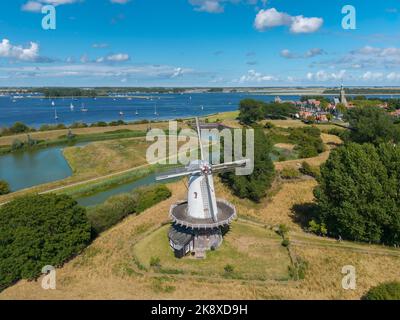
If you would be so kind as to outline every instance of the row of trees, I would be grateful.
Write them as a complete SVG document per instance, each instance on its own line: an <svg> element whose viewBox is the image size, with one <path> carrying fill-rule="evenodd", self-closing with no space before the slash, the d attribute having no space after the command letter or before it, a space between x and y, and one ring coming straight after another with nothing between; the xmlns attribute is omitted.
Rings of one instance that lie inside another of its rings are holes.
<svg viewBox="0 0 400 320"><path fill-rule="evenodd" d="M373 107L358 107L348 111L345 115L352 129L344 136L345 144L331 152L329 159L321 167L321 174L318 180L319 184L314 193L318 207L315 224L326 226L330 235L344 239L400 246L400 149L397 144L399 140L399 128L383 110Z"/></svg>
<svg viewBox="0 0 400 320"><path fill-rule="evenodd" d="M47 265L58 266L71 257L78 253L87 246L91 238L91 226L87 218L85 209L78 206L76 202L70 196L49 194L47 195L32 195L19 198L0 207L0 291L22 278L32 279L40 275L42 268Z"/></svg>
<svg viewBox="0 0 400 320"><path fill-rule="evenodd" d="M261 126L255 125L253 126L254 132L254 170L251 175L241 176L236 175L234 172L228 172L221 175L223 181L227 186L231 188L236 195L242 198L247 198L253 201L258 202L265 196L273 181L275 173L275 168L270 156L272 149L272 145ZM243 146L243 150L247 150L245 144ZM242 141L247 141L244 137Z"/></svg>
<svg viewBox="0 0 400 320"><path fill-rule="evenodd" d="M245 99L240 102L239 110L239 114L238 118L240 122L246 125L250 125L264 119L284 119L297 112L297 108L293 104L289 103L277 103L273 102L267 103L262 101L251 99Z"/></svg>
<svg viewBox="0 0 400 320"><path fill-rule="evenodd" d="M0 291L1 291L20 279L34 279L40 275L43 267L49 265L56 267L60 265L83 250L97 234L109 228L131 214L138 214L157 203L170 197L171 193L165 185L156 185L137 189L131 193L113 197L103 204L92 208L87 212L85 208L78 206L77 202L67 195L48 194L42 195L30 195L18 198L0 207Z"/></svg>

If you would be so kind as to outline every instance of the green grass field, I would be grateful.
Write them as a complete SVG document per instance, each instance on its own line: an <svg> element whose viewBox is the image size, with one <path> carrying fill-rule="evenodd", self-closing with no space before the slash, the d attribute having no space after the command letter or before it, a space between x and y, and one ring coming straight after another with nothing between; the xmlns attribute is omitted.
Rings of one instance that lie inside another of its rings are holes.
<svg viewBox="0 0 400 320"><path fill-rule="evenodd" d="M281 244L281 238L272 231L267 229L239 222L235 222L231 227L231 230L225 235L223 244L215 251L207 251L207 258L199 260L191 256L187 256L182 259L175 258L173 252L169 246L168 237L168 233L169 225L162 227L139 242L134 248L134 255L137 262L148 270L164 273L175 273L191 275L209 276L231 278L254 280L286 280L289 278L288 273L288 268L290 261L287 250ZM150 267L150 261L153 257L160 259L160 267ZM233 272L226 272L224 269L227 264L233 266Z"/></svg>

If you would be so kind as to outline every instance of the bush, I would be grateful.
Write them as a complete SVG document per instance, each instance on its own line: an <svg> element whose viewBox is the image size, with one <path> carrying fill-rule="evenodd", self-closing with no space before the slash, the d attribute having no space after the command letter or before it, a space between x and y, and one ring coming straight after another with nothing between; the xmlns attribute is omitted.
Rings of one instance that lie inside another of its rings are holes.
<svg viewBox="0 0 400 320"><path fill-rule="evenodd" d="M157 185L154 186L139 188L130 193L118 195L111 197L102 204L88 209L88 218L91 223L94 230L97 234L103 232L119 222L130 214L137 214L166 199L171 196L170 190L164 185Z"/></svg>
<svg viewBox="0 0 400 320"><path fill-rule="evenodd" d="M12 151L16 151L22 149L24 147L24 143L20 140L18 139L14 139L12 143L11 148Z"/></svg>
<svg viewBox="0 0 400 320"><path fill-rule="evenodd" d="M25 133L30 131L30 128L24 124L20 122L16 122L14 125L9 128L9 130L12 134Z"/></svg>
<svg viewBox="0 0 400 320"><path fill-rule="evenodd" d="M265 126L263 127L267 129L273 129L277 127L271 122L266 122Z"/></svg>
<svg viewBox="0 0 400 320"><path fill-rule="evenodd" d="M9 185L6 181L2 180L0 180L0 195L4 195L10 193L11 190L10 189Z"/></svg>
<svg viewBox="0 0 400 320"><path fill-rule="evenodd" d="M305 260L301 258L297 257L296 261L291 265L289 267L289 275L291 279L296 280L301 280L305 278L306 272L308 268L308 262Z"/></svg>
<svg viewBox="0 0 400 320"><path fill-rule="evenodd" d="M308 231L316 234L322 236L326 236L328 232L328 231L324 223L317 223L313 218L309 223Z"/></svg>
<svg viewBox="0 0 400 320"><path fill-rule="evenodd" d="M141 188L137 189L135 193L137 194L138 199L136 205L136 213L142 212L156 204L164 200L168 199L171 195L171 191L164 185L156 185L156 186Z"/></svg>
<svg viewBox="0 0 400 320"><path fill-rule="evenodd" d="M121 194L109 198L102 204L88 209L88 218L95 232L98 234L108 229L119 222L124 218L129 215L135 213L137 197L136 197L131 194Z"/></svg>
<svg viewBox="0 0 400 320"><path fill-rule="evenodd" d="M379 285L370 289L361 299L364 300L400 300L400 282L388 282Z"/></svg>
<svg viewBox="0 0 400 320"><path fill-rule="evenodd" d="M288 232L289 232L289 228L288 226L284 224L280 224L278 228L277 233L283 238L285 238Z"/></svg>
<svg viewBox="0 0 400 320"><path fill-rule="evenodd" d="M252 174L244 176L239 176L232 172L225 173L221 175L222 180L239 198L246 198L256 202L259 202L266 195L267 191L270 187L275 176L275 168L270 156L272 145L270 141L266 136L262 128L255 127L254 132L254 169ZM245 150L245 137L243 137L243 144L244 142L243 150Z"/></svg>
<svg viewBox="0 0 400 320"><path fill-rule="evenodd" d="M343 239L392 245L400 245L400 199L399 195L400 185L400 147L389 143L380 145L376 147L370 144L359 145L351 142L332 151L327 161L321 167L321 176L318 180L319 185L314 192L318 207L317 222L325 224L331 235L337 237L341 236Z"/></svg>
<svg viewBox="0 0 400 320"><path fill-rule="evenodd" d="M283 168L281 172L280 171L281 178L286 179L295 179L300 177L301 175L299 171L295 168L294 168L288 167L290 168Z"/></svg>
<svg viewBox="0 0 400 320"><path fill-rule="evenodd" d="M314 127L304 127L302 128L295 128L290 130L289 140L296 144L297 144L296 148L299 152L299 158L309 158L314 157L325 150L323 142L320 136L322 132L318 128Z"/></svg>
<svg viewBox="0 0 400 320"><path fill-rule="evenodd" d="M161 262L159 257L151 257L150 260L150 266L153 267L161 267Z"/></svg>
<svg viewBox="0 0 400 320"><path fill-rule="evenodd" d="M387 112L377 107L369 106L362 107L358 107L348 110L345 115L345 120L349 121L350 126L352 129L349 135L351 141L359 143L371 143L375 145L386 142L396 142L400 141L400 132L399 127L394 124L394 119L387 114Z"/></svg>
<svg viewBox="0 0 400 320"><path fill-rule="evenodd" d="M290 243L289 239L284 239L281 243L283 247L287 247L291 244Z"/></svg>
<svg viewBox="0 0 400 320"><path fill-rule="evenodd" d="M228 265L225 265L224 270L226 273L233 273L234 271L234 266L230 264L226 264Z"/></svg>
<svg viewBox="0 0 400 320"><path fill-rule="evenodd" d="M88 127L89 126L85 123L81 122L75 122L71 124L70 127L71 129L84 128Z"/></svg>
<svg viewBox="0 0 400 320"><path fill-rule="evenodd" d="M313 166L312 166L308 163L305 160L302 164L302 167L300 168L300 172L305 175L311 176L312 177L317 178L320 176L320 172L319 167Z"/></svg>
<svg viewBox="0 0 400 320"><path fill-rule="evenodd" d="M0 207L0 291L20 279L33 279L40 275L43 267L47 265L59 266L86 247L91 238L91 228L86 216L86 212L84 208L77 206L77 202L70 197L65 195L45 194L47 195L31 195L18 198Z"/></svg>

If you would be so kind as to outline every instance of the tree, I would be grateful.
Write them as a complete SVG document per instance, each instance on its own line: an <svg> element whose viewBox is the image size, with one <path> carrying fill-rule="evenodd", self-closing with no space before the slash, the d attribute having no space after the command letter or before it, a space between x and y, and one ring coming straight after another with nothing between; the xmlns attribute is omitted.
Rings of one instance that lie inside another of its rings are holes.
<svg viewBox="0 0 400 320"><path fill-rule="evenodd" d="M374 287L369 290L361 299L364 300L400 300L400 282L392 281L394 282L387 282Z"/></svg>
<svg viewBox="0 0 400 320"><path fill-rule="evenodd" d="M30 128L24 124L20 122L16 122L12 127L9 128L10 132L15 134L29 132L30 130Z"/></svg>
<svg viewBox="0 0 400 320"><path fill-rule="evenodd" d="M263 106L263 102L252 99L245 99L240 102L239 112L240 110L238 118L241 123L249 125L253 123L263 119L264 118L262 106Z"/></svg>
<svg viewBox="0 0 400 320"><path fill-rule="evenodd" d="M91 238L91 226L87 219L85 209L78 206L76 201L65 195L45 194L47 195L31 195L18 198L0 207L0 291L19 279L33 279L39 275L44 266L49 265L57 267L86 247Z"/></svg>
<svg viewBox="0 0 400 320"><path fill-rule="evenodd" d="M270 156L272 148L272 144L266 136L262 128L258 126L255 126L254 131L254 170L252 174L245 176L238 176L233 172L224 173L221 176L224 183L231 188L236 195L242 198L247 198L256 202L258 202L265 196L267 191L270 187L275 174L275 168Z"/></svg>
<svg viewBox="0 0 400 320"><path fill-rule="evenodd" d="M341 114L342 112L342 114L346 112L347 108L346 107L343 103L338 103L336 106L336 110L338 110Z"/></svg>
<svg viewBox="0 0 400 320"><path fill-rule="evenodd" d="M349 109L345 115L345 120L348 121L352 130L350 133L349 137L351 141L359 143L371 143L375 145L384 142L398 142L400 137L399 128L394 123L393 119L383 110L379 108L367 106L368 107L360 107Z"/></svg>
<svg viewBox="0 0 400 320"><path fill-rule="evenodd" d="M314 191L318 208L317 223L324 223L330 234L336 237L340 236L344 239L393 245L400 245L400 173L398 169L400 164L400 148L392 144L383 144L376 147L370 144L362 144L350 143L334 150L325 164L321 168L321 175L319 179L319 185Z"/></svg>
<svg viewBox="0 0 400 320"><path fill-rule="evenodd" d="M9 185L6 181L2 180L0 180L0 195L4 195L10 193L11 190L10 189Z"/></svg>

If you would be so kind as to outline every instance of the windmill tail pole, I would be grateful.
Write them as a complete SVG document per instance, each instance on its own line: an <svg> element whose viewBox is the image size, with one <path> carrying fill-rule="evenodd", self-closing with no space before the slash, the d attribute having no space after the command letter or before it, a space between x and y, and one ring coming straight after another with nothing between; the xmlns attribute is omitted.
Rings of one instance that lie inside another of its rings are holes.
<svg viewBox="0 0 400 320"><path fill-rule="evenodd" d="M198 136L200 151L201 160L204 161L204 152L202 144L201 135L199 120L199 118L198 117L194 118L196 119L196 124Z"/></svg>
<svg viewBox="0 0 400 320"><path fill-rule="evenodd" d="M209 205L209 209L211 213L212 218L214 222L217 222L217 219L216 214L214 210L214 206L212 194L211 188L208 175L207 172L204 176L206 181L207 189L207 194Z"/></svg>

